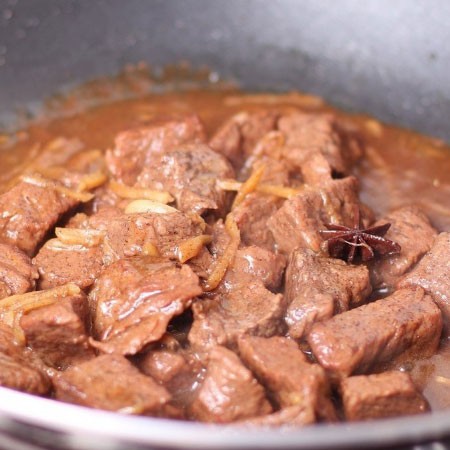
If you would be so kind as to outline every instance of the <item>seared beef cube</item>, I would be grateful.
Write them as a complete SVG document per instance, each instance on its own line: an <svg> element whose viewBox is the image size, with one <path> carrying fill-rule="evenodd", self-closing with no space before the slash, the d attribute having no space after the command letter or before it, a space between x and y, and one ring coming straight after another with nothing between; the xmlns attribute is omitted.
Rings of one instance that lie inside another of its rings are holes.
<svg viewBox="0 0 450 450"><path fill-rule="evenodd" d="M147 245L154 245L162 256L172 258L177 258L177 246L182 241L203 234L201 219L177 211L166 213L153 212L126 214L116 209L104 209L89 218L89 228L106 232L104 251L106 259L113 260L119 258L145 254Z"/></svg>
<svg viewBox="0 0 450 450"><path fill-rule="evenodd" d="M217 344L221 345L234 346L239 337L247 334L270 337L283 331L283 324L282 319L285 312L285 303L282 294L273 294L265 288L261 281L245 276L242 285L233 285L228 291L217 294L214 298L197 300L193 306L194 321L188 337L189 341L193 346L201 348L208 348Z"/></svg>
<svg viewBox="0 0 450 450"><path fill-rule="evenodd" d="M336 301L332 294L321 291L313 287L306 286L293 299L288 305L286 313L285 321L288 327L288 335L293 338L298 339L302 339L310 330L314 323L328 320L336 314Z"/></svg>
<svg viewBox="0 0 450 450"><path fill-rule="evenodd" d="M301 169L306 183L311 184L316 184L324 174L331 175L332 171L341 174L348 174L351 167L361 154L361 150L356 142L344 139L343 143L340 132L333 116L329 114L315 114L298 112L282 116L278 122L278 130L284 134L286 150L284 154L288 160ZM309 169L303 172L305 166ZM350 145L344 146L345 142Z"/></svg>
<svg viewBox="0 0 450 450"><path fill-rule="evenodd" d="M97 339L101 342L91 342L95 347L106 353L134 354L141 350L146 344L159 340L165 332L169 321L175 316L180 314L190 306L193 298L202 293L197 275L186 265L178 265L174 262L148 257L135 257L117 261L105 269L96 281L89 296L93 311L93 329Z"/></svg>
<svg viewBox="0 0 450 450"><path fill-rule="evenodd" d="M187 363L185 358L179 353L175 351L162 349L164 350L150 351L143 355L139 362L138 366L142 372L150 376L162 384L168 383L181 373L187 372Z"/></svg>
<svg viewBox="0 0 450 450"><path fill-rule="evenodd" d="M187 142L203 142L205 138L203 126L196 115L190 115L182 118L157 122L151 125L125 131L116 136L114 149L108 151L106 155L106 160L108 168L114 177L119 181L129 185L134 185L141 171L157 156Z"/></svg>
<svg viewBox="0 0 450 450"><path fill-rule="evenodd" d="M285 295L288 306L286 321L289 327L289 334L295 338L300 338L307 332L316 321L328 319L335 313L346 311L350 308L361 304L371 292L371 287L369 279L369 272L365 266L356 266L348 264L341 260L317 255L310 250L300 248L291 253L286 274Z"/></svg>
<svg viewBox="0 0 450 450"><path fill-rule="evenodd" d="M331 181L320 188L307 188L299 194L284 202L283 206L271 216L267 223L280 250L289 255L296 247L310 248L314 251L319 251L322 240L319 231L326 229L325 223L333 223L353 227L355 210L359 207L358 192L358 180L352 176L343 179Z"/></svg>
<svg viewBox="0 0 450 450"><path fill-rule="evenodd" d="M190 412L195 419L205 422L225 423L270 413L272 409L266 398L262 387L234 353L223 347L217 346L212 349L209 355L206 376L190 408Z"/></svg>
<svg viewBox="0 0 450 450"><path fill-rule="evenodd" d="M65 244L57 239L51 239L46 242L34 259L33 262L39 273L39 278L38 285L39 289L47 289L66 284L70 282L74 283L83 289L90 287L98 276L104 267L103 256L104 252L100 245L89 247L77 244Z"/></svg>
<svg viewBox="0 0 450 450"><path fill-rule="evenodd" d="M145 374L150 376L166 388L171 393L172 397L171 403L182 408L186 408L192 401L197 388L203 377L203 366L199 356L184 349L174 349L162 348L149 351L140 357L137 364L140 370Z"/></svg>
<svg viewBox="0 0 450 450"><path fill-rule="evenodd" d="M53 379L57 399L68 402L90 407L120 412L139 414L155 414L170 400L170 395L163 387L158 385L153 379L141 373L125 358L119 355L103 355L88 361L71 367Z"/></svg>
<svg viewBox="0 0 450 450"><path fill-rule="evenodd" d="M278 198L257 193L251 193L245 197L242 203L233 209L233 215L241 235L241 242L245 245L256 245L267 249L273 251L275 247L275 241L271 231L268 227L268 221L276 212L282 204Z"/></svg>
<svg viewBox="0 0 450 450"><path fill-rule="evenodd" d="M275 129L277 119L279 114L274 111L260 111L252 113L246 112L241 112L232 117L221 126L210 140L209 145L217 152L225 156L233 165L237 170L241 166L245 158L251 154L257 142L268 132Z"/></svg>
<svg viewBox="0 0 450 450"><path fill-rule="evenodd" d="M10 190L0 196L0 235L2 240L19 248L29 255L34 254L36 248L62 215L72 208L77 205L78 201L61 193L56 182L46 182L43 186L24 181L22 181Z"/></svg>
<svg viewBox="0 0 450 450"><path fill-rule="evenodd" d="M38 277L38 275L34 267L32 266L30 258L24 253L16 247L4 243L0 243L0 299L6 297L17 294L22 294L34 289L35 281Z"/></svg>
<svg viewBox="0 0 450 450"><path fill-rule="evenodd" d="M94 351L89 347L86 326L88 312L87 297L82 293L75 296L60 299L56 303L33 310L22 316L20 320L20 325L24 333L28 345L41 359L46 365L59 369L64 369L73 364L79 363L94 357Z"/></svg>
<svg viewBox="0 0 450 450"><path fill-rule="evenodd" d="M233 262L229 268L224 278L224 283L239 284L245 273L263 282L264 286L268 289L272 291L276 290L280 286L286 263L286 258L282 255L273 253L260 247L254 246L249 246L238 249Z"/></svg>
<svg viewBox="0 0 450 450"><path fill-rule="evenodd" d="M48 394L51 384L47 376L37 368L27 364L24 360L17 360L0 352L0 386L6 387L25 392L40 395Z"/></svg>
<svg viewBox="0 0 450 450"><path fill-rule="evenodd" d="M450 231L439 234L430 250L419 262L415 267L400 280L399 287L416 286L422 287L434 300L441 310L447 334L450 329L450 235Z"/></svg>
<svg viewBox="0 0 450 450"><path fill-rule="evenodd" d="M436 230L433 228L425 214L418 207L404 207L387 215L386 217L374 224L374 226L390 223L391 225L385 237L397 243L401 246L401 253L376 260L370 265L372 283L374 287L390 288L394 286L400 277L404 274L430 249L437 234Z"/></svg>
<svg viewBox="0 0 450 450"><path fill-rule="evenodd" d="M335 316L327 321L314 324L308 336L308 341L315 357L320 364L335 377L343 377L353 374L363 374L388 363L392 365L399 360L405 360L412 355L416 358L431 356L437 349L442 329L442 319L440 311L429 296L424 294L422 288L400 290L388 297Z"/></svg>
<svg viewBox="0 0 450 450"><path fill-rule="evenodd" d="M28 350L16 342L13 331L10 327L0 324L0 386L2 386L34 394L43 395L48 393L51 387L50 381L47 375L36 365Z"/></svg>
<svg viewBox="0 0 450 450"><path fill-rule="evenodd" d="M203 144L186 144L152 159L142 170L137 180L137 185L141 187L161 189L170 193L175 198L178 209L182 211L202 214L208 210L218 210L219 215L224 215L229 198L228 194L216 185L218 180L234 178L234 171L229 162L222 156Z"/></svg>
<svg viewBox="0 0 450 450"><path fill-rule="evenodd" d="M355 376L344 379L340 385L342 396L345 418L350 421L358 421L394 417L402 415L408 415L419 414L428 411L429 408L426 400L421 393L417 390L410 377L407 373L396 371L382 373L366 376Z"/></svg>
<svg viewBox="0 0 450 450"><path fill-rule="evenodd" d="M68 244L56 239L49 240L41 249L35 258L34 263L40 274L39 287L43 289L71 282L82 288L89 288L105 267L112 262L120 258L138 255L145 255L147 251L147 246L165 256L176 258L177 246L183 240L202 234L202 226L201 221L177 211L165 214L160 213L126 214L115 208L105 208L81 224L81 231L89 233L90 229L106 235L98 242L91 245L77 244Z"/></svg>
<svg viewBox="0 0 450 450"><path fill-rule="evenodd" d="M314 412L309 405L297 405L284 408L271 414L252 418L241 421L238 425L243 425L253 427L271 427L296 428L315 423L316 418Z"/></svg>
<svg viewBox="0 0 450 450"><path fill-rule="evenodd" d="M246 336L238 340L239 353L242 360L252 371L260 382L266 387L277 404L282 408L294 406L302 406L302 412L308 407L317 419L336 420L336 415L333 406L329 398L330 392L330 387L324 371L318 364L312 364L308 363L305 356L300 350L295 342L281 337L263 338Z"/></svg>

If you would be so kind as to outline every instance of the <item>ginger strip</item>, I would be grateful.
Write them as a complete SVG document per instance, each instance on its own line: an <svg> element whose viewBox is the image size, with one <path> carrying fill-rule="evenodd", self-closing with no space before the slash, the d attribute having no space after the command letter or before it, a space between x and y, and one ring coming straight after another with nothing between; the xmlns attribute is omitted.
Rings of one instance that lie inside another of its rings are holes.
<svg viewBox="0 0 450 450"><path fill-rule="evenodd" d="M128 186L124 184L114 181L110 181L109 186L112 191L120 197L126 199L143 199L150 200L165 204L173 202L174 198L170 194L169 192L149 189L145 188L140 188Z"/></svg>
<svg viewBox="0 0 450 450"><path fill-rule="evenodd" d="M225 228L230 237L230 241L225 250L222 256L218 258L213 267L213 269L209 276L205 281L203 285L203 289L208 292L214 290L221 282L228 268L233 261L240 242L240 232L232 214L230 212L225 219Z"/></svg>

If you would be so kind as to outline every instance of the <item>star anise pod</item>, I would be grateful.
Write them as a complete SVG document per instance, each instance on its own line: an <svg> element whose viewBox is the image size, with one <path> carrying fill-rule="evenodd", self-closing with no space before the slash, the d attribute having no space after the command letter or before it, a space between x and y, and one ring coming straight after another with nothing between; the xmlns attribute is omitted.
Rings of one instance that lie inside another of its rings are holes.
<svg viewBox="0 0 450 450"><path fill-rule="evenodd" d="M390 223L370 227L365 229L360 218L359 208L356 208L354 216L354 223L353 227L349 227L330 223L325 225L327 229L319 231L321 235L325 240L324 245L331 257L343 259L350 263L358 261L366 262L372 259L376 256L385 256L399 253L401 249L400 245L384 237L391 225Z"/></svg>

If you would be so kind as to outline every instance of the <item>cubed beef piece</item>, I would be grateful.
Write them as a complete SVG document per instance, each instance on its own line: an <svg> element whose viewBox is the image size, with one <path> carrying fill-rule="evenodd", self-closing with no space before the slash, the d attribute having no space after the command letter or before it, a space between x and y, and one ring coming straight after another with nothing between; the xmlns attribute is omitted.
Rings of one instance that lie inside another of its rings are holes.
<svg viewBox="0 0 450 450"><path fill-rule="evenodd" d="M0 352L0 386L2 386L21 391L34 394L41 395L47 394L50 390L51 384L45 373L37 368L27 364L24 360L17 360Z"/></svg>
<svg viewBox="0 0 450 450"><path fill-rule="evenodd" d="M407 373L396 371L390 371L388 372L365 376L363 375L350 377L343 380L340 386L342 396L345 418L349 421L358 421L393 417L403 415L411 415L426 412L429 408L426 400L421 393L417 390L410 377Z"/></svg>
<svg viewBox="0 0 450 450"><path fill-rule="evenodd" d="M217 210L219 215L223 215L229 202L229 195L216 184L218 180L234 178L234 171L228 160L204 144L186 144L152 159L142 170L137 180L137 185L141 187L155 188L169 192L175 198L178 209L187 212L193 212L201 214L208 210Z"/></svg>
<svg viewBox="0 0 450 450"><path fill-rule="evenodd" d="M54 383L56 399L89 407L128 413L141 414L155 414L170 400L170 395L163 387L158 385L153 379L143 374L121 355L103 355L88 361L71 367L54 378Z"/></svg>
<svg viewBox="0 0 450 450"><path fill-rule="evenodd" d="M153 244L162 256L172 258L177 258L177 246L182 241L203 234L203 223L197 215L189 215L176 211L168 213L155 213L151 212L145 213L125 214L118 209L106 208L89 218L89 228L105 232L104 256L106 260L145 254L147 245Z"/></svg>
<svg viewBox="0 0 450 450"><path fill-rule="evenodd" d="M246 164L240 174L240 179L247 179L251 173L247 168L254 158L254 162L251 165L251 170L253 171L261 167L265 167L260 180L261 184L277 186L289 186L293 184L299 184L300 180L296 178L298 170L291 173L292 168L284 160L280 160L267 156L264 155L247 159Z"/></svg>
<svg viewBox="0 0 450 450"><path fill-rule="evenodd" d="M181 348L176 349L163 348L159 349L151 349L146 353L139 357L137 364L140 370L145 374L150 376L166 388L171 394L172 398L171 403L176 406L183 408L188 407L194 398L196 390L203 380L204 374L204 370L201 359L196 354Z"/></svg>
<svg viewBox="0 0 450 450"><path fill-rule="evenodd" d="M173 262L147 257L135 257L117 261L105 269L96 281L89 297L94 312L93 317L93 329L97 339L101 342L92 342L93 345L102 351L109 353L134 354L142 349L146 344L159 340L165 332L169 321L175 316L180 314L189 307L194 297L202 293L197 275L186 265L179 265Z"/></svg>
<svg viewBox="0 0 450 450"><path fill-rule="evenodd" d="M430 250L419 262L414 268L401 279L398 285L401 288L409 286L420 286L432 297L441 310L444 321L446 334L450 331L450 236L450 232L444 232L439 234Z"/></svg>
<svg viewBox="0 0 450 450"><path fill-rule="evenodd" d="M39 277L36 269L32 266L30 258L23 252L16 247L6 244L0 242L0 299L6 297L17 294L21 294L34 289L35 285L35 280Z"/></svg>
<svg viewBox="0 0 450 450"><path fill-rule="evenodd" d="M0 239L17 247L29 255L33 255L37 247L46 235L52 228L60 217L69 210L78 204L78 201L61 193L56 182L45 181L45 185L38 185L31 182L22 181L10 190L0 196Z"/></svg>
<svg viewBox="0 0 450 450"><path fill-rule="evenodd" d="M233 165L237 169L241 166L245 158L251 154L257 142L268 132L275 129L277 119L279 115L276 111L263 110L255 112L241 112L228 119L216 132L210 140L209 145L217 152L225 156Z"/></svg>
<svg viewBox="0 0 450 450"><path fill-rule="evenodd" d="M247 275L241 285L237 284L232 285L228 291L221 292L211 299L204 298L195 302L192 308L194 317L194 321L188 336L189 341L193 346L207 348L219 344L233 347L240 336L247 334L269 337L282 332L284 327L282 319L285 313L285 303L282 294L274 294L267 290L261 281Z"/></svg>
<svg viewBox="0 0 450 450"><path fill-rule="evenodd" d="M176 351L161 349L163 350L149 351L143 355L139 361L138 366L142 372L150 376L162 384L170 383L175 377L188 371L188 365L186 360L183 355Z"/></svg>
<svg viewBox="0 0 450 450"><path fill-rule="evenodd" d="M62 370L73 364L85 361L94 357L94 351L89 347L86 327L88 312L87 297L81 292L79 295L62 298L53 304L33 310L22 316L20 320L20 325L24 333L28 345L41 359L46 365Z"/></svg>
<svg viewBox="0 0 450 450"><path fill-rule="evenodd" d="M317 364L310 364L295 342L281 337L264 338L247 336L239 339L238 343L240 358L252 371L260 382L264 385L277 405L282 408L300 405L306 410L307 405L314 413L314 418L327 420L337 420L334 408L329 398L330 394L330 387L324 369Z"/></svg>
<svg viewBox="0 0 450 450"><path fill-rule="evenodd" d="M330 178L333 171L339 174L348 174L356 159L361 155L361 151L355 142L340 138L343 131L338 129L335 118L331 115L321 113L317 114L298 112L284 115L278 121L278 130L284 134L286 150L284 154L288 160L301 169L306 183L313 184L320 183L320 176L326 174ZM343 143L352 144L347 146Z"/></svg>
<svg viewBox="0 0 450 450"><path fill-rule="evenodd" d="M267 249L273 251L275 247L275 241L271 231L268 226L268 221L278 210L282 203L278 198L257 193L252 193L247 195L241 204L234 208L232 213L240 231L241 241L244 245L256 245Z"/></svg>
<svg viewBox="0 0 450 450"><path fill-rule="evenodd" d="M106 208L80 224L81 230L88 233L93 229L96 233L104 232L105 236L92 244L68 244L56 239L49 240L41 249L35 258L34 263L40 273L39 288L44 289L72 282L84 289L90 287L105 267L112 262L120 258L138 255L145 255L147 251L146 246L150 246L164 256L176 258L177 247L180 241L202 234L202 222L194 217L176 211L168 214L153 213L137 214L125 214L116 208Z"/></svg>
<svg viewBox="0 0 450 450"><path fill-rule="evenodd" d="M317 361L336 378L353 374L362 374L388 363L392 365L400 359L425 357L430 356L437 350L442 329L441 313L430 297L421 288L400 290L388 297L335 316L327 321L314 324L308 336L308 342Z"/></svg>
<svg viewBox="0 0 450 450"><path fill-rule="evenodd" d="M90 287L98 276L104 267L103 257L104 253L103 248L99 245L95 245L91 247L75 244L66 244L57 239L50 239L40 249L33 262L39 273L38 287L41 289L47 289L66 284L70 282L77 284L80 288L84 289Z"/></svg>
<svg viewBox="0 0 450 450"><path fill-rule="evenodd" d="M189 142L203 142L205 138L203 126L196 115L190 115L182 118L156 122L148 126L125 131L117 135L114 148L106 153L106 159L107 165L112 175L119 181L129 185L134 185L140 173L154 158L163 153L172 150L182 144Z"/></svg>
<svg viewBox="0 0 450 450"><path fill-rule="evenodd" d="M237 250L233 260L226 272L222 280L215 292L227 290L230 285L241 284L246 282L242 278L249 279L255 277L263 282L264 286L271 291L275 291L280 287L286 263L286 259L284 255L275 253L259 246L253 245L252 246L242 247ZM226 248L230 241L230 237L226 231L222 220L218 220L208 232L212 235L212 241L208 249L204 248L195 259L190 260L188 264L192 267L195 272L205 279L210 272L216 260L222 256Z"/></svg>
<svg viewBox="0 0 450 450"><path fill-rule="evenodd" d="M190 413L195 419L205 422L225 423L270 413L272 409L267 399L263 388L233 352L223 347L217 346L212 349L209 355L206 376L190 408Z"/></svg>
<svg viewBox="0 0 450 450"><path fill-rule="evenodd" d="M362 303L371 292L371 288L368 269L364 266L357 266L348 264L341 260L318 255L309 249L300 248L291 253L286 274L285 295L288 306L286 320L289 327L289 334L295 338L300 338L307 332L316 321L329 319L335 313L339 313L347 310Z"/></svg>
<svg viewBox="0 0 450 450"><path fill-rule="evenodd" d="M284 202L283 206L268 219L267 224L274 237L279 249L289 255L297 247L311 248L315 252L319 251L322 240L319 231L325 229L325 223L334 223L347 226L353 226L355 212L359 206L358 193L358 180L352 176L343 179L333 180L321 187L307 188L299 194Z"/></svg>
<svg viewBox="0 0 450 450"><path fill-rule="evenodd" d="M18 344L15 339L13 330L9 327L0 323L0 386L2 386L25 392L41 395L47 394L51 387L51 383L48 377L34 362L34 358L30 357L29 350Z"/></svg>
<svg viewBox="0 0 450 450"><path fill-rule="evenodd" d="M390 223L391 226L385 237L397 243L401 246L401 253L376 260L370 265L372 285L376 288L392 288L401 276L407 272L427 251L429 251L437 234L436 230L433 228L425 214L417 207L409 206L396 210L373 225L375 226Z"/></svg>
<svg viewBox="0 0 450 450"><path fill-rule="evenodd" d="M284 256L280 254L276 254L263 248L255 246L250 246L238 249L233 262L229 268L224 278L224 283L240 284L243 275L249 275L263 282L264 286L269 290L274 291L280 287L284 271L286 264L286 260Z"/></svg>

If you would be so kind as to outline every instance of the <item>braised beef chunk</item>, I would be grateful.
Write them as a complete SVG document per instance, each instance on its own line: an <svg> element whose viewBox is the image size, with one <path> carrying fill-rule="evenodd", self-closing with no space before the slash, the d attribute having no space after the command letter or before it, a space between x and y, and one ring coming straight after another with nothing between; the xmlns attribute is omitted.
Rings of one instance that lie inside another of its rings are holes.
<svg viewBox="0 0 450 450"><path fill-rule="evenodd" d="M71 367L62 373L53 380L57 399L90 407L135 414L154 414L169 401L170 395L163 387L158 385L153 379L141 373L125 358L119 355L103 355L88 361Z"/></svg>
<svg viewBox="0 0 450 450"><path fill-rule="evenodd" d="M72 282L83 288L87 288L91 286L104 268L112 262L120 258L157 252L164 256L176 258L179 243L192 237L202 234L202 222L200 218L183 214L175 210L166 214L158 213L126 214L116 208L106 208L86 219L75 232L86 236L86 242L72 243L65 242L60 239L52 239L46 242L34 259L34 264L40 273L39 288L44 289ZM88 235L92 232L97 233L92 240Z"/></svg>
<svg viewBox="0 0 450 450"><path fill-rule="evenodd" d="M198 278L192 270L186 265L181 265L161 259L148 257L135 257L117 261L104 270L97 280L89 296L93 312L93 329L98 342L91 342L94 346L106 353L134 354L142 349L145 345L158 340L163 336L170 320L175 316L180 314L189 307L194 297L202 293Z"/></svg>
<svg viewBox="0 0 450 450"><path fill-rule="evenodd" d="M186 214L176 211L167 213L153 212L134 213L126 214L116 209L105 209L90 217L88 223L90 228L105 232L105 244L103 248L104 254L108 260L114 260L118 258L146 254L148 245L154 246L161 256L172 258L177 258L177 247L180 242L203 233L204 224L199 216Z"/></svg>
<svg viewBox="0 0 450 450"><path fill-rule="evenodd" d="M0 324L0 386L7 387L25 392L41 395L47 394L50 390L51 386L50 380L40 368L33 364L33 359L26 349L17 343L14 336L13 330L6 325Z"/></svg>
<svg viewBox="0 0 450 450"><path fill-rule="evenodd" d="M397 243L401 246L401 253L376 260L370 264L371 278L374 287L391 288L395 285L399 278L404 274L430 249L437 234L436 230L434 229L425 215L419 208L409 206L394 211L379 221L374 224L374 226L380 225L386 223L392 224L385 237Z"/></svg>
<svg viewBox="0 0 450 450"><path fill-rule="evenodd" d="M171 404L184 410L189 407L193 400L197 390L203 379L204 375L204 369L200 356L186 349L180 348L168 348L152 349L140 357L137 364L140 370L145 374L150 376L169 391L172 397Z"/></svg>
<svg viewBox="0 0 450 450"><path fill-rule="evenodd" d="M338 125L334 117L330 114L301 112L297 110L282 114L273 110L267 110L254 113L242 112L229 119L216 133L210 141L211 147L228 158L237 169L241 166L245 156L264 154L268 156L275 156L284 158L292 165L301 170L307 183L313 184L320 181L319 173L331 179L332 173L348 174L355 161L361 157L362 152L360 144L355 137ZM317 156L321 157L322 161L318 163ZM316 164L310 164L313 159ZM306 166L308 171L302 171Z"/></svg>
<svg viewBox="0 0 450 450"><path fill-rule="evenodd" d="M206 422L226 423L270 413L272 409L267 399L263 388L234 353L223 347L217 346L212 349L209 355L206 376L191 406L190 411L193 418Z"/></svg>
<svg viewBox="0 0 450 450"><path fill-rule="evenodd" d="M252 193L247 195L243 202L233 210L233 215L241 233L241 240L246 245L257 245L272 250L275 248L275 241L271 231L268 227L267 223L269 219L280 207L280 202L276 197L263 195L256 193Z"/></svg>
<svg viewBox="0 0 450 450"><path fill-rule="evenodd" d="M238 340L239 353L243 361L252 371L260 382L267 388L277 405L281 408L286 408L300 405L303 416L305 408L309 408L317 419L336 420L336 415L329 397L330 393L330 387L324 371L319 365L308 363L305 356L300 350L295 342L281 337L264 338L247 336Z"/></svg>
<svg viewBox="0 0 450 450"><path fill-rule="evenodd" d="M328 173L330 179L332 171L341 174L348 174L352 165L361 155L361 151L356 142L348 141L349 147L344 146L334 117L328 114L308 114L299 112L282 116L278 121L278 129L285 137L285 144L287 148L284 154L286 158L302 170L306 184L316 184L320 179L320 175ZM309 171L303 172L305 165ZM311 164L311 160L315 160L315 164ZM316 160L319 155L321 161Z"/></svg>
<svg viewBox="0 0 450 450"><path fill-rule="evenodd" d="M21 294L34 289L35 285L35 281L38 275L31 263L30 258L23 252L16 247L6 244L0 242L0 299L6 297L17 294Z"/></svg>
<svg viewBox="0 0 450 450"><path fill-rule="evenodd" d="M411 415L426 412L429 408L426 400L414 385L410 377L407 373L396 371L392 371L379 374L364 376L355 376L344 379L341 383L340 387L342 396L345 418L350 421L357 421L393 417L401 415Z"/></svg>
<svg viewBox="0 0 450 450"><path fill-rule="evenodd" d="M426 357L432 355L437 349L442 329L442 318L439 310L430 297L421 288L411 289L398 290L389 297L359 307L338 315L327 321L314 324L307 338L315 357L320 364L335 377L343 377L353 374L363 374L388 363L392 364L397 360L410 357Z"/></svg>
<svg viewBox="0 0 450 450"><path fill-rule="evenodd" d="M20 324L25 336L27 344L42 360L46 365L59 369L64 369L72 365L93 358L94 354L88 343L88 337L86 327L88 312L87 300L85 294L81 293L77 295L60 299L54 303L31 311L21 317Z"/></svg>
<svg viewBox="0 0 450 450"><path fill-rule="evenodd" d="M180 145L190 142L203 142L205 138L203 127L197 116L191 115L182 118L156 122L150 126L128 130L121 133L115 138L115 147L107 152L106 157L106 161L111 174L119 181L129 185L134 185L139 175L144 168L151 163L154 158L163 153L172 150Z"/></svg>
<svg viewBox="0 0 450 450"><path fill-rule="evenodd" d="M268 220L278 209L280 205L279 199L273 196L268 196L257 193L252 193L247 195L244 201L233 210L233 215L240 231L241 235L241 240L244 245L256 245L273 251L275 247L275 241L271 231L268 227Z"/></svg>
<svg viewBox="0 0 450 450"><path fill-rule="evenodd" d="M103 251L101 245L86 246L78 244L66 244L57 239L50 239L41 248L36 256L33 260L33 264L37 268L39 275L38 287L41 289L47 289L62 285L71 282L76 284L83 289L91 286L104 267Z"/></svg>
<svg viewBox="0 0 450 450"><path fill-rule="evenodd" d="M217 186L217 180L234 178L234 171L228 161L222 156L203 144L185 144L152 159L142 170L137 180L138 186L158 189L168 191L175 198L178 209L187 212L191 211L200 214L208 210L218 210L220 215L224 215L228 197L226 193Z"/></svg>
<svg viewBox="0 0 450 450"><path fill-rule="evenodd" d="M225 283L238 284L242 281L243 275L247 274L263 282L264 286L269 290L274 291L280 287L286 263L286 259L283 255L273 253L263 248L255 246L249 246L237 250L233 263L229 268L224 278Z"/></svg>
<svg viewBox="0 0 450 450"><path fill-rule="evenodd" d="M325 223L336 223L347 226L352 226L354 221L354 211L359 207L358 190L358 180L352 176L343 179L333 180L320 187L307 188L299 194L284 202L283 206L269 218L267 224L274 237L279 249L288 255L297 247L309 248L314 251L319 251L322 240L319 231L325 229Z"/></svg>
<svg viewBox="0 0 450 450"><path fill-rule="evenodd" d="M291 253L286 274L285 295L288 306L286 317L290 336L300 338L311 329L312 325L316 322L328 319L335 313L343 312L362 303L371 292L371 287L369 279L369 272L365 266L356 266L348 264L343 261L318 255L310 250L300 248Z"/></svg>
<svg viewBox="0 0 450 450"><path fill-rule="evenodd" d="M31 182L21 181L11 189L0 196L0 237L3 241L19 248L29 255L33 255L37 247L48 232L62 215L80 202L60 192L58 183L49 181L42 185Z"/></svg>
<svg viewBox="0 0 450 450"><path fill-rule="evenodd" d="M401 279L398 285L401 288L409 286L420 286L432 297L441 310L447 334L450 329L450 236L450 232L439 233L430 250L419 262L414 268Z"/></svg>
<svg viewBox="0 0 450 450"><path fill-rule="evenodd" d="M276 127L276 121L279 114L274 111L267 110L253 113L243 112L237 114L224 123L210 140L209 145L217 152L228 158L235 168L239 168L242 164L246 156L250 155L256 144L264 135Z"/></svg>
<svg viewBox="0 0 450 450"><path fill-rule="evenodd" d="M259 280L245 277L242 285L235 284L228 292L223 292L210 299L200 299L195 302L192 308L194 319L188 338L190 343L195 347L209 348L217 344L235 347L237 338L246 334L269 337L282 332L283 328L282 318L285 312L285 303L282 294L273 294L264 287L263 283Z"/></svg>

